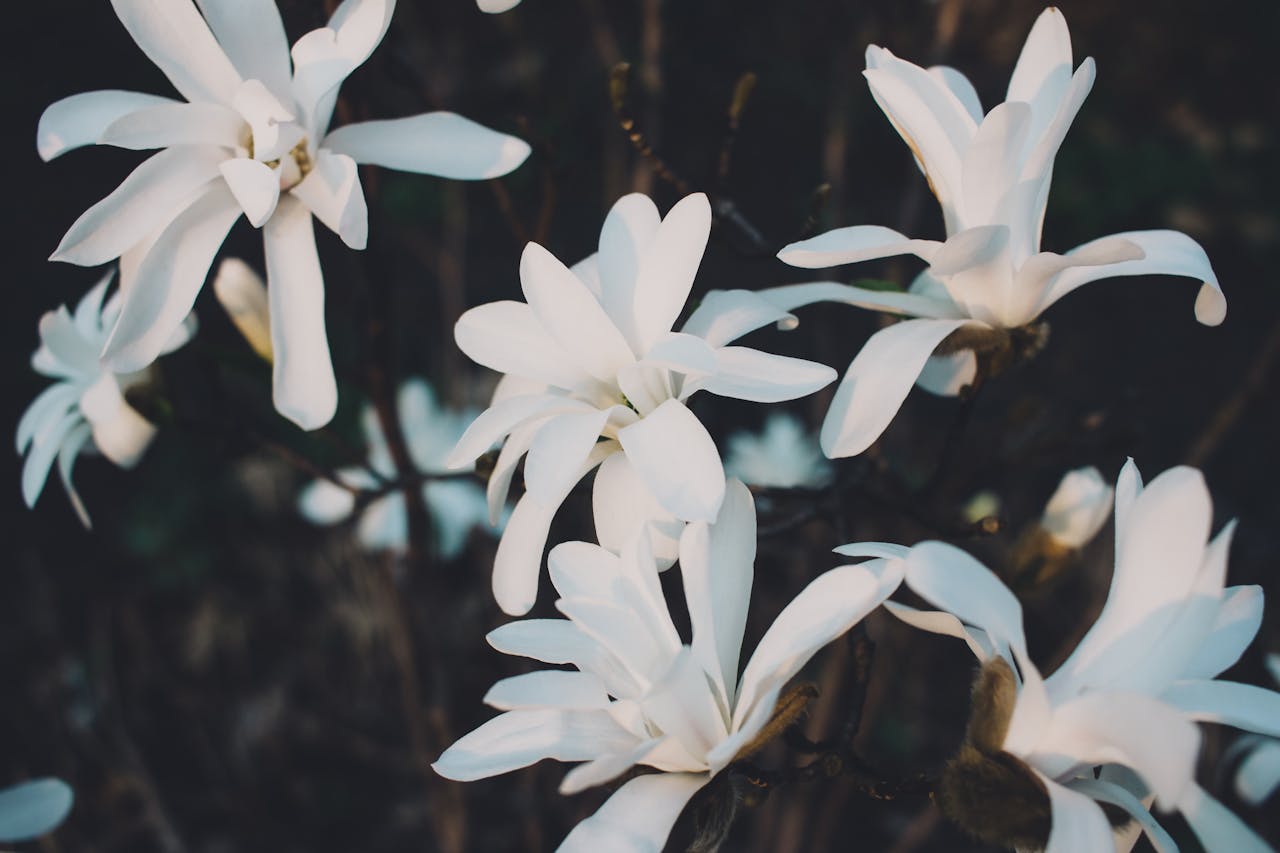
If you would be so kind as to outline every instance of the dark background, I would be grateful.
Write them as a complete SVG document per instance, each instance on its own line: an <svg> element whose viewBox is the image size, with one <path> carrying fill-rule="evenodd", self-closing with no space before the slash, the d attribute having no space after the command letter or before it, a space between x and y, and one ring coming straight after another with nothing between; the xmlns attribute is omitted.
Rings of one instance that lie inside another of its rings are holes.
<svg viewBox="0 0 1280 853"><path fill-rule="evenodd" d="M422 765L489 714L479 701L489 684L526 666L489 650L482 635L502 620L487 591L493 543L480 535L458 562L405 564L357 550L348 527L319 531L297 518L292 501L306 477L266 446L278 442L330 465L353 463L339 444L303 434L271 415L268 368L251 360L210 294L203 295L198 340L161 364L160 400L199 430L170 423L135 472L85 457L75 473L97 529L82 531L53 477L34 512L21 505L17 455L0 456L0 511L11 546L2 570L0 784L45 774L65 777L79 796L68 824L32 849L82 851L550 850L607 792L561 798L554 790L565 768L549 764L464 787L443 782ZM998 100L1039 4L1022 0L528 1L507 16L482 16L470 0L402 1L386 42L343 90L349 115L383 118L445 107L533 142L534 157L499 187L385 173L365 182L373 215L370 251L357 260L319 227L342 408L333 432L353 440L370 358L399 376L430 375L454 402L482 402L492 382L452 347L451 325L465 307L517 294L516 265L524 239L534 236L569 263L592 251L607 205L630 188L650 189L664 210L680 196L632 151L610 110L606 69L623 58L634 63L632 108L666 160L691 186L732 202L773 249L754 253L738 227L718 224L696 288L765 286L805 278L770 255L801 232L817 185L832 185L821 226L880 223L920 236L940 236L939 216L905 148L875 106L859 74L868 42L920 63L946 61L972 77L987 108ZM762 539L748 645L810 577L834 565L829 548L858 538L913 542L955 530L959 506L981 488L1003 497L1002 532L971 545L996 566L1067 468L1092 462L1111 478L1132 454L1149 478L1179 462L1202 466L1215 498L1216 525L1240 518L1229 580L1274 588L1280 505L1275 488L1280 320L1276 37L1280 5L1268 2L1066 2L1077 58L1096 57L1099 79L1059 155L1044 244L1058 252L1100 235L1136 228L1177 227L1205 245L1229 299L1226 324L1211 330L1193 321L1194 282L1169 278L1100 281L1053 307L1048 351L987 387L927 498L915 494L943 457L959 404L914 392L875 452L842 465L847 478L876 487L845 493L838 512L793 524L804 499L784 496L761 508L763 523L787 532ZM119 183L142 154L99 148L40 163L33 142L41 109L65 95L102 87L169 93L103 0L48 0L5 7L6 301L0 422L9 430L45 382L27 368L40 313L82 295L99 273L44 261L75 217ZM959 643L910 633L880 613L867 626L877 646L857 748L890 777L934 770L958 742L972 663ZM725 850L973 850L922 801L875 802L845 780L788 785L740 818ZM1032 642L1048 660L1102 602L1111 540L1104 531L1067 579L1026 599ZM767 348L844 367L879 321L873 313L831 305L803 312L800 334L758 333ZM811 667L825 694L806 723L812 738L828 735L847 714L850 646L838 642ZM1209 730L1202 782L1275 842L1275 813L1236 803L1216 758L1235 733ZM760 80L737 135L729 180L716 178L733 84L748 69ZM697 408L718 437L763 419L765 407L702 399ZM362 324L371 307L359 281L371 279L390 318L393 353L369 353ZM1263 683L1262 654L1280 647L1273 615L1232 677ZM585 493L567 503L550 541L591 537ZM322 0L280 0L292 39L323 22ZM260 264L259 238L242 222L225 249ZM867 264L841 274L909 280L913 267ZM816 426L831 391L793 406ZM673 836L675 849L691 830L687 818Z"/></svg>

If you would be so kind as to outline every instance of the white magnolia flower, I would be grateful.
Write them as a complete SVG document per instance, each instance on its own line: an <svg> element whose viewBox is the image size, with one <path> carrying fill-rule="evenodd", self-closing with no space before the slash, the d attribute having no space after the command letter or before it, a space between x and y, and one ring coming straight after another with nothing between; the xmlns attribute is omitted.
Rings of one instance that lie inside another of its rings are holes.
<svg viewBox="0 0 1280 853"><path fill-rule="evenodd" d="M714 521L724 497L725 477L717 446L685 402L698 391L758 402L777 402L807 395L830 383L836 374L823 365L727 344L749 332L788 317L757 294L739 290L711 293L677 332L671 331L688 297L710 233L711 209L705 194L690 195L674 206L664 220L649 197L634 193L616 203L603 224L599 251L570 270L537 243L525 246L519 274L526 302L501 301L472 308L459 319L454 333L460 349L477 363L506 374L490 408L474 422L450 459L464 466L507 435L489 485L490 501L501 506L518 461L527 454L524 472L527 491L516 506L496 557L493 583L498 605L513 616L527 612L536 599L540 562L551 519L574 485L596 466L601 466L593 492L598 541L615 552L647 521L655 524L658 556L671 561L682 521Z"/></svg>
<svg viewBox="0 0 1280 853"><path fill-rule="evenodd" d="M155 436L157 429L126 401L125 392L149 379L149 371L118 373L103 365L98 356L121 310L122 294L118 291L104 299L114 274L108 274L80 300L73 315L64 305L43 315L38 326L41 344L32 357L32 368L56 381L33 401L19 421L16 439L18 454L26 454L22 477L22 492L28 507L33 507L45 484L55 459L65 489L83 525L90 527L90 518L72 483L72 472L77 456L88 448L95 449L117 465L127 469L136 465ZM162 355L185 345L195 330L194 314L171 332L161 349Z"/></svg>
<svg viewBox="0 0 1280 853"><path fill-rule="evenodd" d="M560 792L568 794L611 781L638 764L659 771L628 780L592 817L575 827L559 851L659 851L687 800L754 740L773 715L781 690L819 649L849 629L891 594L902 577L895 560L839 567L818 577L779 613L739 675L740 652L751 593L756 542L755 514L750 493L740 481L730 481L719 521L689 523L680 540L679 555L685 596L692 626L692 641L686 645L675 629L660 587L658 571L647 536L636 535L619 556L601 547L577 541L556 546L549 559L552 581L561 596L556 605L568 618L517 621L494 630L487 638L497 650L575 669L537 671L504 679L493 686L484 701L505 712L459 740L433 766L444 777L466 782L512 771L548 758L584 762L566 774Z"/></svg>
<svg viewBox="0 0 1280 853"><path fill-rule="evenodd" d="M1197 785L1193 777L1200 740L1195 721L1220 723L1280 736L1280 694L1255 686L1214 680L1239 658L1261 625L1263 595L1257 586L1224 587L1233 522L1211 539L1212 504L1200 472L1186 467L1167 470L1144 489L1132 460L1123 469L1116 487L1116 564L1109 596L1095 623L1063 664L1045 679L1028 655L1019 602L996 576L963 551L936 541L903 550L907 586L944 612L924 612L890 603L893 613L916 627L964 639L981 661L1001 657L1021 675L1015 703L1003 740L1003 750L1030 768L1046 790L1053 815L1048 853L1113 850L1112 829L1098 802L1113 804L1132 814L1161 853L1178 849L1140 801L1150 795L1161 809L1178 809L1208 849L1215 851L1269 850L1243 823Z"/></svg>
<svg viewBox="0 0 1280 853"><path fill-rule="evenodd" d="M819 488L831 480L831 465L822 454L815 436L809 433L801 419L789 413L770 413L760 434L738 432L729 437L725 466L726 472L750 485L779 488Z"/></svg>
<svg viewBox="0 0 1280 853"><path fill-rule="evenodd" d="M74 798L71 788L60 779L46 778L23 783L0 790L0 843L13 843L32 840L51 832L62 822L70 811Z"/></svg>
<svg viewBox="0 0 1280 853"><path fill-rule="evenodd" d="M1056 152L1094 81L1094 62L1087 58L1074 73L1070 40L1063 14L1051 7L1041 15L1027 40L1008 87L1007 100L984 115L971 83L949 67L921 68L873 45L868 49L865 75L876 101L909 146L942 208L947 238L944 242L909 238L886 227L868 225L841 228L783 248L778 257L795 267L820 268L904 254L915 254L930 264L906 293L874 291L829 281L774 288L764 293L785 311L818 301L842 302L911 318L877 332L853 360L836 394L821 433L822 447L829 457L861 454L884 431L915 382L936 393L953 395L976 379L977 361L972 349L929 359L946 337L967 325L971 332L1010 329L1029 324L1056 301L1083 284L1109 277L1155 274L1184 276L1203 281L1194 309L1199 322L1216 326L1225 318L1226 302L1204 250L1185 234L1166 230L1128 232L1094 240L1061 255L1040 250L1041 231Z"/></svg>
<svg viewBox="0 0 1280 853"><path fill-rule="evenodd" d="M1280 786L1280 739L1251 737L1244 739L1242 745L1246 753L1237 770L1235 778L1235 790L1244 801L1256 806L1268 799ZM1280 654L1272 654L1267 657L1267 667L1273 680L1280 685Z"/></svg>
<svg viewBox="0 0 1280 853"><path fill-rule="evenodd" d="M1110 515L1114 496L1114 491L1094 466L1088 466L1067 472L1048 501L1039 525L1054 541L1065 548L1080 549L1095 536Z"/></svg>
<svg viewBox="0 0 1280 853"><path fill-rule="evenodd" d="M52 258L92 267L120 257L126 298L103 355L118 372L137 371L151 362L191 308L225 235L242 215L263 231L272 310L276 409L307 430L329 422L338 398L325 330L323 278L314 242L313 214L355 250L366 247L368 218L357 163L459 179L485 179L505 174L522 163L530 151L525 143L446 112L350 125L328 132L340 85L376 48L389 26L395 0L344 0L326 26L305 35L290 49L273 0L226 2L179 0L112 0L117 15L139 46L187 101L114 90L78 94L52 104L41 117L37 145L46 161L78 146L96 143L135 149L164 149L140 165L113 193L83 214L66 235Z"/></svg>
<svg viewBox="0 0 1280 853"><path fill-rule="evenodd" d="M475 411L452 411L441 406L430 386L423 380L408 380L402 384L397 395L401 428L414 465L421 474L449 475L457 473L445 467L445 459L476 415ZM461 554L471 530L476 527L492 531L484 490L469 478L430 479L421 486L423 499L432 518L437 552L447 560ZM408 509L403 491L393 490L364 506L356 529L361 543L370 550L406 551L408 543ZM375 490L397 480L396 467L374 408L367 406L361 417L368 449L368 466L339 469L335 474L344 482L357 489ZM353 492L320 478L309 484L299 496L299 511L312 523L328 525L346 520L357 507Z"/></svg>

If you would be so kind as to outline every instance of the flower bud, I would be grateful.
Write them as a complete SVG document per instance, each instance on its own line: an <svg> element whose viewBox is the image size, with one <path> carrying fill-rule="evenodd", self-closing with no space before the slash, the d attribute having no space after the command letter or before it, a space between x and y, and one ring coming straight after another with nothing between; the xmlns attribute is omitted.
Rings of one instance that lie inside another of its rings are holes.
<svg viewBox="0 0 1280 853"><path fill-rule="evenodd" d="M1091 540L1110 515L1114 492L1096 468L1090 466L1068 472L1048 502L1041 520L1041 527L1058 545L1071 549L1080 549Z"/></svg>
<svg viewBox="0 0 1280 853"><path fill-rule="evenodd" d="M233 323L252 348L260 357L269 362L274 358L271 340L267 289L260 276L240 259L230 258L223 261L214 280L214 290L219 301L227 312Z"/></svg>

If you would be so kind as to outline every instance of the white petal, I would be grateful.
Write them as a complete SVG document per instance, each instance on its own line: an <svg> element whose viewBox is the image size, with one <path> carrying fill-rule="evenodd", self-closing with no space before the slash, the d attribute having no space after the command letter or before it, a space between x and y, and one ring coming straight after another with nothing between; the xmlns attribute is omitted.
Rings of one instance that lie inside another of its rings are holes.
<svg viewBox="0 0 1280 853"><path fill-rule="evenodd" d="M103 360L116 372L133 372L153 362L189 313L216 254L232 225L240 218L241 212L228 190L215 186L176 218L167 228L140 265L133 282L126 282L120 316L103 352Z"/></svg>
<svg viewBox="0 0 1280 853"><path fill-rule="evenodd" d="M727 486L724 504L715 525L698 522L687 526L680 540L681 575L693 633L691 646L696 659L703 669L717 684L727 708L732 708L736 695L739 662L753 580L756 548L756 512L751 492L739 481L731 479Z"/></svg>
<svg viewBox="0 0 1280 853"><path fill-rule="evenodd" d="M191 2L165 0L111 0L117 15L139 47L166 76L189 102L208 101L228 103L242 79L211 33L209 27Z"/></svg>
<svg viewBox="0 0 1280 853"><path fill-rule="evenodd" d="M992 222L1002 200L1019 180L1018 167L1026 140L1031 119L1031 109L1028 104L1012 101L996 105L983 120L963 156L962 167L963 214L966 223L974 225Z"/></svg>
<svg viewBox="0 0 1280 853"><path fill-rule="evenodd" d="M790 680L818 650L843 634L884 601L893 590L883 588L877 577L863 566L843 566L824 573L813 581L785 607L763 636L744 670L733 716L733 728L738 728L753 710L755 704L761 697Z"/></svg>
<svg viewBox="0 0 1280 853"><path fill-rule="evenodd" d="M667 671L644 696L641 703L646 719L653 722L657 729L675 738L695 758L703 756L728 736L726 721L717 698L709 688L706 673L687 646L679 650Z"/></svg>
<svg viewBox="0 0 1280 853"><path fill-rule="evenodd" d="M488 520L490 525L497 525L503 515L512 480L520 461L529 448L538 431L546 420L533 420L525 423L511 431L504 443L498 456L486 487L486 499L488 507Z"/></svg>
<svg viewBox="0 0 1280 853"><path fill-rule="evenodd" d="M273 354L270 336L270 321L267 289L264 281L252 268L239 259L228 258L221 263L214 280L215 294L231 320L241 334L259 356L268 361L272 360Z"/></svg>
<svg viewBox="0 0 1280 853"><path fill-rule="evenodd" d="M301 515L313 524L326 525L335 524L349 517L355 506L355 497L352 492L324 479L317 479L303 489L298 498L298 508Z"/></svg>
<svg viewBox="0 0 1280 853"><path fill-rule="evenodd" d="M962 622L981 629L1001 647L1008 646L1022 656L1026 655L1021 606L1016 597L992 572L964 551L941 542L926 542L912 548L907 557L906 583L915 592L927 601L959 618Z"/></svg>
<svg viewBox="0 0 1280 853"><path fill-rule="evenodd" d="M943 299L921 294L871 290L835 282L812 282L807 284L788 285L766 289L759 294L784 311L788 311L819 302L837 302L892 314L931 318L959 318L967 315L943 292Z"/></svg>
<svg viewBox="0 0 1280 853"><path fill-rule="evenodd" d="M86 266L97 266L118 258L153 232L170 224L219 174L219 164L228 155L218 147L185 147L161 151L139 165L118 188L79 217L63 238L51 259Z"/></svg>
<svg viewBox="0 0 1280 853"><path fill-rule="evenodd" d="M374 552L387 551L402 553L408 548L408 509L404 494L400 492L392 492L371 502L361 514L357 526L357 539L365 549Z"/></svg>
<svg viewBox="0 0 1280 853"><path fill-rule="evenodd" d="M455 341L464 354L477 363L501 373L527 376L569 391L590 379L586 371L571 362L568 355L540 324L528 304L514 301L497 301L470 309L461 316L455 326Z"/></svg>
<svg viewBox="0 0 1280 853"><path fill-rule="evenodd" d="M998 224L976 226L952 235L934 257L929 273L944 285L951 298L971 316L988 324L999 326L1016 326L1026 320L1011 312L1017 301L1011 298L1015 281L1010 253L1011 232L1008 226Z"/></svg>
<svg viewBox="0 0 1280 853"><path fill-rule="evenodd" d="M707 293L682 327L682 332L700 337L713 347L720 347L750 332L771 324L791 324L796 320L784 310L776 306L768 296L768 290L759 293L743 290L714 290Z"/></svg>
<svg viewBox="0 0 1280 853"><path fill-rule="evenodd" d="M612 381L620 369L635 362L635 356L621 333L608 317L600 304L583 283L546 249L534 243L528 243L522 255L520 266L521 285L527 301L541 325L582 370L606 382Z"/></svg>
<svg viewBox="0 0 1280 853"><path fill-rule="evenodd" d="M716 373L697 384L700 388L714 394L735 399L766 403L780 402L806 396L830 384L838 374L828 366L809 361L766 353L746 347L723 347L717 351L718 363Z"/></svg>
<svg viewBox="0 0 1280 853"><path fill-rule="evenodd" d="M1145 832L1157 853L1178 853L1178 847L1170 835L1154 818L1148 809L1134 794L1117 784L1100 779L1080 778L1067 783L1067 787L1094 800L1119 806L1132 816Z"/></svg>
<svg viewBox="0 0 1280 853"><path fill-rule="evenodd" d="M976 124L980 124L984 116L984 111L976 91L972 83L963 73L949 66L938 65L928 68L929 73L945 85L962 105L972 118Z"/></svg>
<svg viewBox="0 0 1280 853"><path fill-rule="evenodd" d="M77 426L66 436L59 449L57 460L60 478L69 500L79 519L86 529L92 529L92 524L86 508L72 481L72 475L75 462L85 445L92 437L92 428L85 422Z"/></svg>
<svg viewBox="0 0 1280 853"><path fill-rule="evenodd" d="M395 6L394 0L344 0L331 17L326 27L307 33L294 44L291 53L294 67L293 94L306 112L308 131L318 138L327 129L336 100L337 89L350 73L360 66L380 43L388 28Z"/></svg>
<svg viewBox="0 0 1280 853"><path fill-rule="evenodd" d="M567 773L559 788L559 793L566 796L578 793L588 788L607 783L621 775L643 760L664 741L660 738L653 738L641 742L629 752L607 755L576 766Z"/></svg>
<svg viewBox="0 0 1280 853"><path fill-rule="evenodd" d="M533 619L511 622L498 627L486 635L486 641L495 649L505 654L530 658L552 664L571 664L580 668L598 654L596 643L584 634L579 627L566 619Z"/></svg>
<svg viewBox="0 0 1280 853"><path fill-rule="evenodd" d="M220 170L230 190L243 210L251 225L256 228L262 227L275 210L279 199L279 178L271 167L250 158L235 158L224 161L220 166Z"/></svg>
<svg viewBox="0 0 1280 853"><path fill-rule="evenodd" d="M702 338L686 333L669 332L658 337L643 357L642 364L647 367L658 367L683 374L687 380L703 378L715 372L718 365L718 350L714 349Z"/></svg>
<svg viewBox="0 0 1280 853"><path fill-rule="evenodd" d="M33 367L48 375L78 379L95 376L100 370L96 351L99 341L82 334L77 327L72 316L65 306L61 306L55 311L46 312L39 320L39 332L42 346L33 359Z"/></svg>
<svg viewBox="0 0 1280 853"><path fill-rule="evenodd" d="M853 361L837 389L821 431L820 440L827 457L838 458L856 455L867 449L882 433L897 412L934 349L951 333L966 323L963 319L944 320L920 319L901 322L880 331L871 337Z"/></svg>
<svg viewBox="0 0 1280 853"><path fill-rule="evenodd" d="M170 99L147 94L118 90L101 90L77 94L60 100L47 107L40 119L37 134L37 150L43 160L49 161L72 149L96 143L103 131L115 121L134 112L177 102Z"/></svg>
<svg viewBox="0 0 1280 853"><path fill-rule="evenodd" d="M1183 677L1189 679L1213 679L1236 663L1256 635L1262 623L1264 598L1262 588L1258 586L1241 586L1226 589L1209 636L1200 645L1181 671Z"/></svg>
<svg viewBox="0 0 1280 853"><path fill-rule="evenodd" d="M590 760L599 754L629 749L635 742L634 737L617 725L606 711L564 711L549 709L508 711L502 714L469 733L450 746L431 767L443 777L457 781L474 781L529 766L545 758L567 761Z"/></svg>
<svg viewBox="0 0 1280 853"><path fill-rule="evenodd" d="M709 236L712 217L710 204L705 194L696 193L684 198L674 206L663 220L640 262L635 285L634 322L639 343L644 350L665 333L671 331L687 300L703 256Z"/></svg>
<svg viewBox="0 0 1280 853"><path fill-rule="evenodd" d="M626 783L593 815L577 825L557 849L558 853L661 853L673 826L687 803L710 778L704 774L676 773L659 773L639 776Z"/></svg>
<svg viewBox="0 0 1280 853"><path fill-rule="evenodd" d="M1204 848L1209 851L1229 851L1233 853L1273 853L1272 849L1238 817L1198 786L1193 784L1183 798L1178 807Z"/></svg>
<svg viewBox="0 0 1280 853"><path fill-rule="evenodd" d="M997 650L985 632L980 629L968 627L952 614L941 611L928 611L920 610L892 601L887 601L883 603L887 610L902 621L918 629L947 636L963 639L970 650L980 662L984 662L997 654Z"/></svg>
<svg viewBox="0 0 1280 853"><path fill-rule="evenodd" d="M71 383L56 383L46 389L32 402L24 413L18 425L16 437L16 449L19 454L24 454L34 438L50 429L62 420L78 403L80 389Z"/></svg>
<svg viewBox="0 0 1280 853"><path fill-rule="evenodd" d="M684 404L676 400L668 400L643 419L619 431L618 439L638 475L661 505L679 519L687 521L715 521L725 494L725 478L722 464L714 442L701 423Z"/></svg>
<svg viewBox="0 0 1280 853"><path fill-rule="evenodd" d="M222 104L162 102L159 104L129 112L105 127L96 141L101 144L136 150L163 148L180 145L208 145L234 149L243 144L249 129L236 111Z"/></svg>
<svg viewBox="0 0 1280 853"><path fill-rule="evenodd" d="M500 401L485 411L470 424L445 462L448 467L455 470L467 467L505 436L521 425L534 419L541 419L565 413L594 411L594 407L580 401L558 395L548 394L521 394Z"/></svg>
<svg viewBox="0 0 1280 853"><path fill-rule="evenodd" d="M872 542L859 542L839 546L833 549L833 553L850 557L868 557L888 559L898 559L906 557L912 550L908 547L892 543Z"/></svg>
<svg viewBox="0 0 1280 853"><path fill-rule="evenodd" d="M501 13L509 10L520 4L521 0L477 0L478 7L481 11L492 14Z"/></svg>
<svg viewBox="0 0 1280 853"><path fill-rule="evenodd" d="M638 192L620 198L609 211L601 231L597 261L600 281L599 296L606 312L624 334L635 351L642 352L644 348L636 329L635 316L637 275L642 261L653 242L661 223L661 217L657 208L649 197Z"/></svg>
<svg viewBox="0 0 1280 853"><path fill-rule="evenodd" d="M80 410L92 427L94 443L107 458L120 467L131 468L137 464L157 433L156 428L129 405L125 399L115 376L104 372L99 379L81 395Z"/></svg>
<svg viewBox="0 0 1280 853"><path fill-rule="evenodd" d="M364 122L339 128L324 139L323 148L338 154L348 155L358 163L375 165L397 170L463 180L487 180L507 174L521 165L531 153L531 147L520 139L494 131L452 112L434 112L400 119Z"/></svg>
<svg viewBox="0 0 1280 853"><path fill-rule="evenodd" d="M321 149L316 156L313 170L290 193L299 200L322 222L339 236L347 246L362 251L367 246L368 230L368 212L356 163L349 157Z"/></svg>
<svg viewBox="0 0 1280 853"><path fill-rule="evenodd" d="M1162 692L1160 698L1182 710L1196 720L1223 724L1273 737L1280 737L1280 693L1254 685L1223 681L1203 680L1178 682Z"/></svg>
<svg viewBox="0 0 1280 853"><path fill-rule="evenodd" d="M886 227L873 225L860 225L835 229L811 238L789 244L778 253L778 258L791 266L816 269L912 253L928 262L941 245L938 241L913 239Z"/></svg>
<svg viewBox="0 0 1280 853"><path fill-rule="evenodd" d="M230 60L243 78L260 80L272 91L285 93L289 91L292 76L288 40L275 0L196 0L209 27Z"/></svg>
<svg viewBox="0 0 1280 853"><path fill-rule="evenodd" d="M529 449L525 465L525 481L528 491L543 502L554 500L557 495L566 493L573 485L569 482L594 447L611 414L611 410L593 410L562 414L550 418L534 437Z"/></svg>
<svg viewBox="0 0 1280 853"><path fill-rule="evenodd" d="M1041 301L1041 311L1081 285L1104 278L1134 275L1168 275L1193 278L1202 283L1195 304L1196 320L1205 325L1219 325L1226 317L1226 300L1207 256L1199 244L1183 233L1169 230L1123 232L1097 241L1121 239L1137 245L1146 255L1141 259L1097 266L1075 267L1063 271L1052 282ZM1094 243L1087 243L1067 253L1066 258L1088 250Z"/></svg>
<svg viewBox="0 0 1280 853"><path fill-rule="evenodd" d="M73 412L64 416L58 421L43 428L41 432L35 436L25 460L22 473L21 486L24 500L29 508L33 507L46 482L51 467L67 437L77 425L84 422L77 412Z"/></svg>
<svg viewBox="0 0 1280 853"><path fill-rule="evenodd" d="M493 685L484 697L484 703L500 710L507 710L519 708L556 708L566 710L585 710L602 709L608 706L610 700L601 681L590 673L556 670L545 670L526 673L500 680Z"/></svg>
<svg viewBox="0 0 1280 853"><path fill-rule="evenodd" d="M594 482L592 503L597 539L602 546L617 553L647 525L655 556L661 569L669 568L676 560L679 539L686 525L661 506L639 477L625 453L612 455L604 461L597 472Z"/></svg>
<svg viewBox="0 0 1280 853"><path fill-rule="evenodd" d="M1103 479L1101 474L1095 467L1087 466L1067 472L1047 503L1041 521L1041 526L1055 541L1069 548L1081 548L1093 538L1111 514L1114 491Z"/></svg>
<svg viewBox="0 0 1280 853"><path fill-rule="evenodd" d="M1261 743L1242 761L1237 770L1234 782L1235 789L1240 798L1252 805L1257 806L1267 799L1280 785L1280 741L1271 740Z"/></svg>
<svg viewBox="0 0 1280 853"><path fill-rule="evenodd" d="M1065 18L1057 8L1049 7L1038 17L1024 44L1007 89L1007 100L1033 102L1050 75L1065 65L1069 71L1073 64L1073 58L1070 37Z"/></svg>
<svg viewBox="0 0 1280 853"><path fill-rule="evenodd" d="M304 206L286 197L267 224L264 232L273 359L273 399L276 409L303 429L316 429L328 423L336 411L338 394L328 345L324 314L324 281L315 245L311 214Z"/></svg>
<svg viewBox="0 0 1280 853"><path fill-rule="evenodd" d="M1052 813L1050 835L1044 853L1075 853L1107 851L1114 849L1111 827L1102 809L1089 797L1061 785L1043 774L1036 772L1048 791Z"/></svg>
<svg viewBox="0 0 1280 853"><path fill-rule="evenodd" d="M0 842L10 843L30 840L49 833L63 821L71 809L73 802L73 792L67 784L58 779L46 778L23 783L0 790Z"/></svg>
<svg viewBox="0 0 1280 853"><path fill-rule="evenodd" d="M556 607L613 657L624 666L629 677L645 691L666 672L678 647L671 649L668 638L657 635L650 630L652 623L646 618L646 614L621 601L615 602L600 598L562 598L556 601Z"/></svg>

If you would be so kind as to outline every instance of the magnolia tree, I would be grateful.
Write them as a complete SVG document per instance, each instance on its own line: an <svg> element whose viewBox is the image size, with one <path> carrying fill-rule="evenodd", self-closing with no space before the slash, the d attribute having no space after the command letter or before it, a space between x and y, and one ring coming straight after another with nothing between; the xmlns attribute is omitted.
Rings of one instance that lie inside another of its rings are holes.
<svg viewBox="0 0 1280 853"><path fill-rule="evenodd" d="M800 239L769 239L724 189L733 137L756 78L744 76L732 99L718 187L686 180L661 156L633 112L626 65L609 76L614 112L650 175L676 190L668 206L636 191L574 214L599 225L589 253L544 227L528 232L504 183L493 194L525 245L489 302L467 286L453 302L447 360L393 376L382 358L396 310L381 294L392 259L361 265L384 169L455 181L489 181L530 165L529 122L498 131L443 109L405 116L341 88L414 11L387 0L329 2L327 21L290 42L275 0L111 0L120 23L175 91L155 94L108 89L71 95L49 106L38 123L37 151L47 161L89 144L152 152L111 193L76 218L50 260L107 269L79 301L44 314L31 367L51 381L17 424L22 496L34 508L53 471L85 528L95 507L74 488L73 468L82 454L133 469L163 432L202 428L167 392L166 362L202 345L193 314L223 311L242 338L231 358L270 378L270 403L292 431L264 439L260 426L229 425L304 475L286 502L318 530L331 526L378 560L389 607L373 620L391 633L410 745L428 800L423 837L443 850L519 848L519 831L467 828L465 781L532 772L520 793L485 794L485 809L607 788L587 806L549 807L550 841L565 851L715 850L733 842L775 788L830 786L829 803L907 804L927 822L936 807L958 835L1003 849L1068 853L1134 849L1264 850L1267 843L1221 800L1263 803L1279 780L1280 693L1222 676L1245 656L1264 618L1261 587L1229 584L1233 521L1216 518L1203 476L1183 466L1144 480L1131 458L1113 478L1042 455L1025 475L1061 481L1026 513L989 491L957 493L955 453L980 390L1026 379L1011 369L1052 350L1044 314L1082 284L1124 276L1179 276L1198 289L1193 318L1208 327L1224 322L1227 302L1205 250L1177 230L1135 230L1095 239L1061 254L1041 248L1056 159L1098 76L1092 58L1076 62L1064 14L1046 8L1026 36L1002 100L986 109L966 75L865 46L865 91L920 169L900 191L931 191L941 211L941 239L913 237L882 225L808 222ZM929 678L903 642L873 643L888 632L941 654L949 636L964 643L977 662L952 657L971 689L966 725L937 732L935 754L893 768L877 759L869 706L886 681L910 684L917 703L955 701L953 683ZM882 448L916 384L957 412L934 465L899 465ZM0 793L0 840L20 840L51 831L71 807L68 786L49 778ZM883 316L841 377L832 363L845 351L809 331L834 302ZM347 312L326 311L326 286L368 301L368 337L350 353L330 348L330 329L355 325ZM772 280L761 288L707 275L703 257L717 235ZM923 263L917 275L850 283L850 264L906 254ZM223 248L236 228L260 231L264 274ZM1229 750L1209 749L1208 722L1252 733ZM491 23L563 13L538 0ZM559 781L529 768L547 758L575 764ZM1085 571L1111 545L1110 581ZM508 13L520 0L478 0L481 12ZM803 557L778 560L778 541L799 541ZM1101 612L1063 590L1096 588ZM791 268L824 269L822 282L770 262L766 249ZM414 621L429 584L433 625ZM1160 329L1133 328L1158 350ZM338 238L317 244L316 219Z"/></svg>

